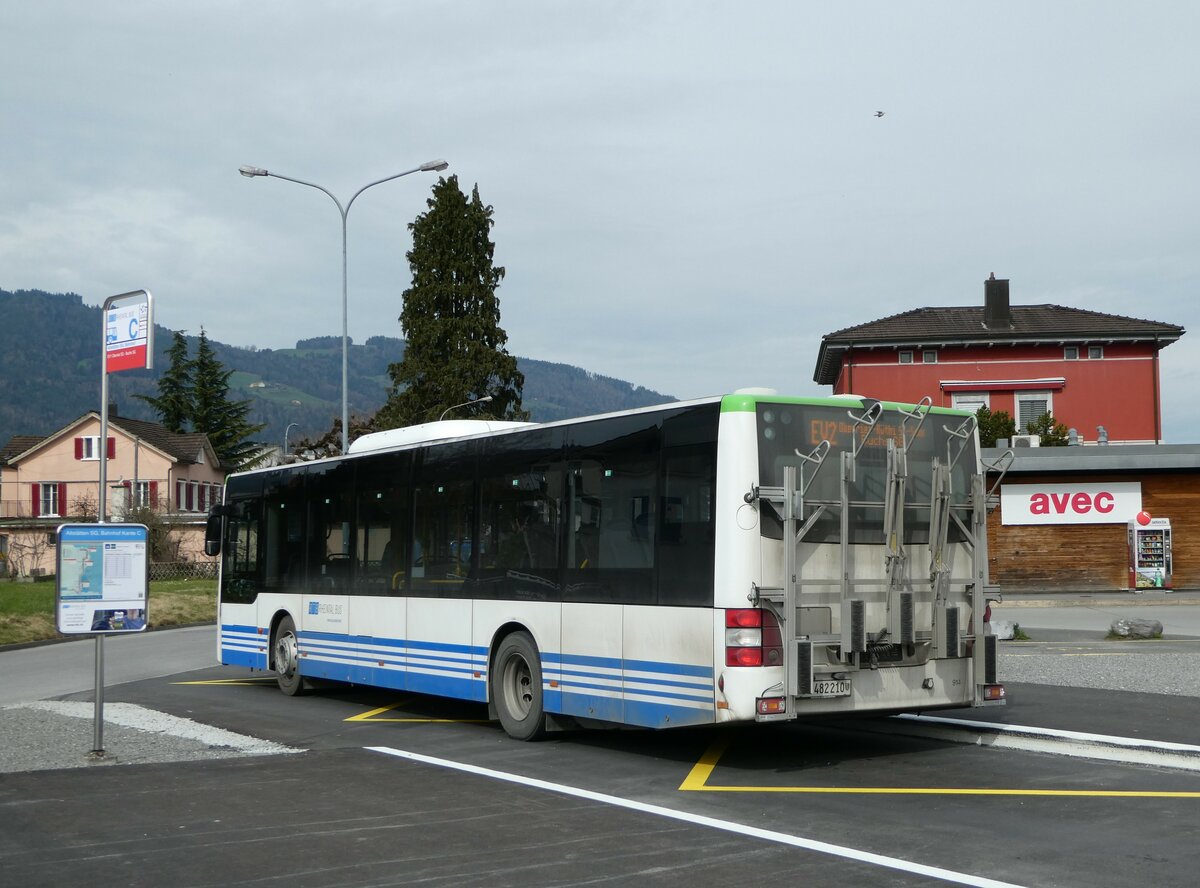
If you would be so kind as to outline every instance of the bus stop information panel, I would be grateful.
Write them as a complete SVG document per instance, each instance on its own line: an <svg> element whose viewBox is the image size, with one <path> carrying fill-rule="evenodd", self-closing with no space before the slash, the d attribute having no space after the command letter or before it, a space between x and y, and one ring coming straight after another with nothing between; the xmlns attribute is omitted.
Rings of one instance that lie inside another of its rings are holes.
<svg viewBox="0 0 1200 888"><path fill-rule="evenodd" d="M58 632L65 634L113 634L143 631L147 624L148 555L148 528L139 524L84 524L59 526L57 536L57 594L56 611Z"/></svg>

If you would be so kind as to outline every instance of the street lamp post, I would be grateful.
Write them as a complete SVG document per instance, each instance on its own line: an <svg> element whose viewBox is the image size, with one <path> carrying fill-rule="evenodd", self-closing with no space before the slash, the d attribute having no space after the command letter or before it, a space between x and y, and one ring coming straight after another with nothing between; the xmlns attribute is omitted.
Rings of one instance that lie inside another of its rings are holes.
<svg viewBox="0 0 1200 888"><path fill-rule="evenodd" d="M288 435L291 429L299 424L295 422L291 422L286 427L283 439L283 457L286 458L288 454Z"/></svg>
<svg viewBox="0 0 1200 888"><path fill-rule="evenodd" d="M448 163L442 159L424 163L418 167L371 182L359 189L344 206L332 192L320 185L272 172L262 168L246 165L239 167L240 174L246 177L274 177L320 190L333 200L341 216L342 224L342 452L347 453L349 443L348 388L348 322L347 299L347 217L354 200L366 190L376 185L418 172L427 171L442 171L448 168Z"/></svg>
<svg viewBox="0 0 1200 888"><path fill-rule="evenodd" d="M445 419L446 415L452 411L462 407L473 405L473 404L491 402L494 396L486 395L485 396L449 407L444 410L439 417L439 422Z"/></svg>

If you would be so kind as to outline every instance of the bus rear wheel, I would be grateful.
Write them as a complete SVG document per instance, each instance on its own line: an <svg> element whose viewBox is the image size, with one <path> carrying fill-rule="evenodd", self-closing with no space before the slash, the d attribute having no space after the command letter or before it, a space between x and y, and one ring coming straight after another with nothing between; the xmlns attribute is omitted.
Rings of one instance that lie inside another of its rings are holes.
<svg viewBox="0 0 1200 888"><path fill-rule="evenodd" d="M492 697L503 728L514 739L525 741L539 738L544 730L544 715L542 689L542 675L537 648L531 636L525 632L515 632L505 637L498 648L492 675Z"/></svg>
<svg viewBox="0 0 1200 888"><path fill-rule="evenodd" d="M295 696L303 693L306 684L300 673L299 662L299 646L294 621L290 616L285 616L277 627L272 648L273 656L273 665L280 690L288 696Z"/></svg>

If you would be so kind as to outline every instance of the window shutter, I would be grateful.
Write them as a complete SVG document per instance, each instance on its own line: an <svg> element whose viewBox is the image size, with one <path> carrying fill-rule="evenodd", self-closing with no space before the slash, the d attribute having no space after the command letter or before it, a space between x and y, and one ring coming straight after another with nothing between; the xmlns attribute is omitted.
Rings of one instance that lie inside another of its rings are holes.
<svg viewBox="0 0 1200 888"><path fill-rule="evenodd" d="M38 483L32 483L32 517L36 518L40 517L41 497L41 485Z"/></svg>
<svg viewBox="0 0 1200 888"><path fill-rule="evenodd" d="M157 491L158 483L155 481L149 481L149 501L147 505L152 509L157 509Z"/></svg>
<svg viewBox="0 0 1200 888"><path fill-rule="evenodd" d="M115 459L116 453L115 443L115 438L109 437L107 440L107 459Z"/></svg>
<svg viewBox="0 0 1200 888"><path fill-rule="evenodd" d="M74 437L74 458L77 460L83 460L83 437Z"/></svg>
<svg viewBox="0 0 1200 888"><path fill-rule="evenodd" d="M65 517L68 513L67 502L67 484L61 481L58 485L58 514Z"/></svg>

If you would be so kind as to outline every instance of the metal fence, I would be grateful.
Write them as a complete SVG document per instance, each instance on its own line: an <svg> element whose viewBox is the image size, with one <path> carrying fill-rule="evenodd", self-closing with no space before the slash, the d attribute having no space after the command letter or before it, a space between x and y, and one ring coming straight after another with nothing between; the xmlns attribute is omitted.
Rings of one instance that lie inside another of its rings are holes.
<svg viewBox="0 0 1200 888"><path fill-rule="evenodd" d="M165 562L161 563L150 563L150 580L207 579L216 579L218 574L218 564L214 562Z"/></svg>

